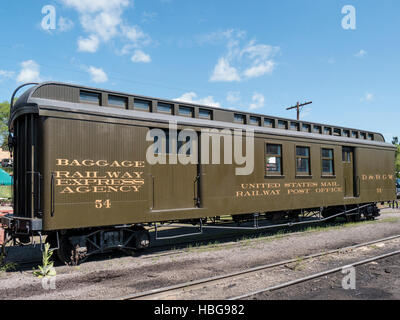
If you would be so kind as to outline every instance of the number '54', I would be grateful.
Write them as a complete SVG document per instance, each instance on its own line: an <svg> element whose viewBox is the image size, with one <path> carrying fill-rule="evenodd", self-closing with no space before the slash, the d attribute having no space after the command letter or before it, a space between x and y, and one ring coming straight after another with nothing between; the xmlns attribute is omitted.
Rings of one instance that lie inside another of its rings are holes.
<svg viewBox="0 0 400 320"><path fill-rule="evenodd" d="M102 200L96 200L95 203L95 208L98 209L104 208L108 209L111 208L111 202L109 199L104 201Z"/></svg>

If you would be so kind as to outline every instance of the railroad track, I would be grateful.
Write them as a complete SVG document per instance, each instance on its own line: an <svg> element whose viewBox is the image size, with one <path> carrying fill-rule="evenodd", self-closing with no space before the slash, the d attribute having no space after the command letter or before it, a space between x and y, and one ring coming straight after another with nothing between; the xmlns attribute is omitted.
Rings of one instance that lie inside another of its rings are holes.
<svg viewBox="0 0 400 320"><path fill-rule="evenodd" d="M305 277L294 280L277 285L269 287L242 295L228 299L231 300L239 300L252 297L262 293L275 291L281 289L305 282L342 271L342 270L363 265L369 263L396 255L400 254L400 249L389 253L362 260L354 263L345 265L340 267L334 268L321 272Z"/></svg>
<svg viewBox="0 0 400 320"><path fill-rule="evenodd" d="M294 263L300 260L303 261L330 255L337 253L349 251L356 249L394 240L400 238L400 235L397 235L389 237L363 243L332 250L322 252L295 258L274 263L251 268L227 274L187 282L166 287L155 289L118 298L118 300L153 300L164 299L173 297L178 299L186 291L199 289L211 285L215 285L227 280L239 278L245 275L249 275L269 269ZM338 272L344 268L340 267L317 274L272 287L269 287L262 290L252 292L245 295L235 297L231 299L243 299L257 294L263 292L274 290L310 280L328 274ZM385 255L375 257L352 264L352 266L356 266L387 257L393 255L400 254L400 251L396 251Z"/></svg>

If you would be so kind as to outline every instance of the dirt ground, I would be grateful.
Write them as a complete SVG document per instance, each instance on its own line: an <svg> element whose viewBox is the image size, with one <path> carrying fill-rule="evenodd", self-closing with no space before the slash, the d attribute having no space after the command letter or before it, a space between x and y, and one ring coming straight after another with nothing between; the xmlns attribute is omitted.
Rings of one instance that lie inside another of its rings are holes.
<svg viewBox="0 0 400 320"><path fill-rule="evenodd" d="M400 259L398 255L357 267L356 270L356 284L355 289L343 289L342 284L344 274L337 273L307 282L276 291L257 295L252 298L254 300L321 300L400 300Z"/></svg>
<svg viewBox="0 0 400 320"><path fill-rule="evenodd" d="M178 250L163 247L155 248L139 256L126 256L122 254L112 254L99 256L88 261L77 267L56 266L57 276L51 281L44 282L32 275L32 265L18 265L16 271L0 272L0 299L113 299L139 292L184 282L241 270L247 268L310 254L395 235L400 233L400 210L385 209L378 221L323 228L318 228L304 232L283 233L278 230L253 238L243 238L243 233L229 241L217 241L201 246L186 245ZM219 299L224 298L213 293L212 289L196 297L196 299ZM278 272L269 276L277 281L285 278L285 274L291 270L286 268L282 273ZM41 252L30 248L23 256L36 255ZM248 289L239 285L238 292ZM286 298L295 300L296 296ZM394 242L393 246L400 246ZM397 275L394 268L393 275ZM297 297L301 297L300 291Z"/></svg>

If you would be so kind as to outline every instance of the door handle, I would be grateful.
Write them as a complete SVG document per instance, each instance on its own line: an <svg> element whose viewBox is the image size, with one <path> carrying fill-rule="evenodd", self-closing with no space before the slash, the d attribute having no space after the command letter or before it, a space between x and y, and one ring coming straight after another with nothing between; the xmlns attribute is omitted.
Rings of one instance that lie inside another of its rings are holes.
<svg viewBox="0 0 400 320"><path fill-rule="evenodd" d="M50 208L51 212L51 217L54 217L55 209L55 192L54 187L55 189L54 178L54 173L51 173L51 187L50 185L51 191L51 204Z"/></svg>

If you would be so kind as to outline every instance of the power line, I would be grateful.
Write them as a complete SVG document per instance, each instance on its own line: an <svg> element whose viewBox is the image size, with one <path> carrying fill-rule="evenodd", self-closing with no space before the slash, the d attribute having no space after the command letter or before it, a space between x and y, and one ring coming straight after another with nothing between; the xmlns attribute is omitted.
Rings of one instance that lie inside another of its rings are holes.
<svg viewBox="0 0 400 320"><path fill-rule="evenodd" d="M297 102L297 105L295 106L290 107L285 110L288 110L297 109L297 120L300 120L300 114L301 108L307 105L312 104L312 101L308 102L305 103L301 104L299 103L301 102Z"/></svg>

